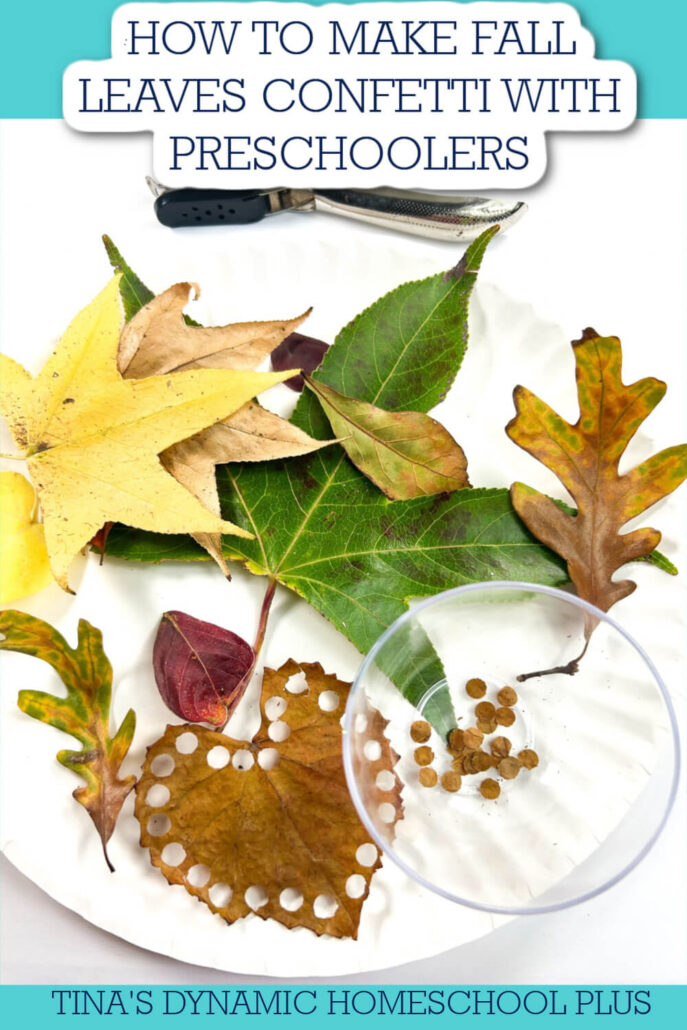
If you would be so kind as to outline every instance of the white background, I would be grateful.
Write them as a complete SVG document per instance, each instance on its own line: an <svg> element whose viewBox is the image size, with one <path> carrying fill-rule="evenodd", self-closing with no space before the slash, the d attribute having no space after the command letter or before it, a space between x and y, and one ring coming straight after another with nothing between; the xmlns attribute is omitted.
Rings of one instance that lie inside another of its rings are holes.
<svg viewBox="0 0 687 1030"><path fill-rule="evenodd" d="M562 326L572 340L588 324L628 341L625 381L653 373L671 382L660 424L660 445L676 443L685 436L685 283L687 279L684 184L687 167L687 129L684 122L642 122L620 136L554 136L547 179L523 195L530 205L529 214L490 252L487 278ZM221 247L240 259L242 245L268 247L294 239L316 245L324 238L340 247L380 244L384 234L319 216L283 216L249 228L191 230L188 236L161 228L155 221L142 177L149 168L149 141L144 137L79 137L57 122L3 122L0 268L3 348L18 356L56 334L101 285L107 269L98 253L98 234L110 231L127 255L145 254L138 267L150 269L150 254L176 248ZM680 799L664 835L642 866L618 886L592 903L552 916L521 918L474 942L439 956L374 974L364 973L344 979L354 982L429 983L665 983L686 981L686 822L684 779ZM55 903L3 860L1 950L2 981L12 983L225 983L260 980L189 966L149 953L108 935ZM389 234L385 242L414 256L430 257L444 268L450 247ZM642 636L641 608L628 601L619 617L651 652L651 641ZM676 529L661 547L686 570L685 549ZM684 676L669 683L684 723ZM637 577L641 586L656 570L642 569ZM673 644L678 659L685 643L677 636ZM21 790L21 768L9 771ZM57 277L63 289L45 288ZM683 589L672 594L679 606Z"/></svg>

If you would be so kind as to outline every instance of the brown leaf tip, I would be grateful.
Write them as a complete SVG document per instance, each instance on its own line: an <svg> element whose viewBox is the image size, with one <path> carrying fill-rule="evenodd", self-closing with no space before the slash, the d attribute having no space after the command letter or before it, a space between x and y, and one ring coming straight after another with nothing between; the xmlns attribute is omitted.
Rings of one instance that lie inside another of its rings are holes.
<svg viewBox="0 0 687 1030"><path fill-rule="evenodd" d="M445 272L442 278L443 283L447 283L454 279L460 279L467 271L466 252L454 267Z"/></svg>

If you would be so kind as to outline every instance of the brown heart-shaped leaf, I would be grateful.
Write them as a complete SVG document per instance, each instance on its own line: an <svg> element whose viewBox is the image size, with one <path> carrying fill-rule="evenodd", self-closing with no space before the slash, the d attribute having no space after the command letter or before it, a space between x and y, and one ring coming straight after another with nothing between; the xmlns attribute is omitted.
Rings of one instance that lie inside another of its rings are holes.
<svg viewBox="0 0 687 1030"><path fill-rule="evenodd" d="M230 923L253 912L262 918L273 918L290 928L301 926L337 937L357 937L361 911L374 872L382 860L359 819L348 792L342 765L340 720L351 685L323 672L321 665L288 661L278 670L265 669L261 701L262 724L251 742L239 741L198 726L168 726L163 736L149 749L136 792L136 814L141 824L141 842L171 884L180 884ZM374 768L392 771L398 758L383 731L387 723L376 711L365 732L382 747ZM391 802L396 814L388 832L402 814L401 783L395 775L392 791L379 791L379 802Z"/></svg>

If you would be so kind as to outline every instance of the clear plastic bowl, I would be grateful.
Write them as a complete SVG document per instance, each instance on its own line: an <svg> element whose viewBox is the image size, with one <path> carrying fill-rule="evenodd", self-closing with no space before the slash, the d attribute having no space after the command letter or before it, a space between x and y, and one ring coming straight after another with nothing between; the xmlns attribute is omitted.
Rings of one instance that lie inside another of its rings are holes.
<svg viewBox="0 0 687 1030"><path fill-rule="evenodd" d="M557 910L590 899L619 881L643 859L662 831L675 798L679 768L679 744L675 712L664 684L646 652L608 615L564 591L526 583L492 582L456 588L416 604L382 635L361 665L348 699L344 720L343 755L348 786L359 815L376 844L414 880L446 898L476 909L509 914L539 913ZM413 751L420 745L410 737L411 724L423 716L435 725L428 744L435 756L431 766L440 778L456 758L446 750L446 731L476 725L475 705L484 699L497 705L496 692L507 684L518 692L514 723L485 736L484 751L496 735L509 738L513 755L526 748L536 751L540 762L535 769L522 768L515 779L503 779L497 769L463 777L459 792L421 785ZM403 818L390 826L389 776L382 774L365 732L371 705L389 721L384 732L400 757L394 769L402 784ZM556 674L517 682L516 675L569 663L583 647L585 619L598 622L576 675ZM478 785L487 777L498 780L501 792L497 800L484 799ZM471 678L483 679L488 688L485 698L470 699L464 685ZM395 682L414 690L413 705L401 694ZM446 694L451 696L455 717L446 715Z"/></svg>

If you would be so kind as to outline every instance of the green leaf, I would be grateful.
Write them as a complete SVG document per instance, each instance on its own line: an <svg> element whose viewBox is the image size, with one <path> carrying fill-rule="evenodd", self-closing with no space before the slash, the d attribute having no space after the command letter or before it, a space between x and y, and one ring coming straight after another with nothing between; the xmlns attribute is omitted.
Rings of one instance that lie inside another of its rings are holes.
<svg viewBox="0 0 687 1030"><path fill-rule="evenodd" d="M254 541L224 538L224 556L242 561L253 573L272 576L315 606L364 654L407 606L408 601L465 583L494 579L520 579L558 586L568 582L563 561L533 538L514 512L507 489L469 490L403 501L389 502L349 461L340 446L286 462L232 464L218 470L218 485L225 515L257 535ZM313 379L333 389L393 411L426 410L446 395L466 350L468 303L484 251L494 232L490 230L473 243L452 272L401 286L376 302L341 331ZM187 537L154 536L116 525L108 538L106 554L145 562L209 560L207 554ZM416 706L429 689L444 678L444 670L429 640L418 631L413 639L414 664L397 685ZM331 436L329 424L315 396L304 392L291 421L322 440ZM439 691L425 715L441 733L456 725L447 691Z"/></svg>
<svg viewBox="0 0 687 1030"><path fill-rule="evenodd" d="M108 866L113 869L107 854L107 846L123 803L137 781L135 776L119 778L119 768L129 749L135 729L135 713L130 709L113 738L109 736L112 668L103 650L101 632L84 620L79 621L77 646L74 650L53 627L39 619L15 610L5 610L0 615L1 650L14 651L38 657L52 666L66 687L67 697L63 699L41 691L21 690L18 696L18 705L23 712L76 738L82 746L82 751L62 750L57 754L58 761L84 779L87 786L77 788L72 795L88 812L99 834Z"/></svg>
<svg viewBox="0 0 687 1030"><path fill-rule="evenodd" d="M428 411L444 399L461 365L468 344L468 305L486 246L499 229L493 226L472 243L456 266L447 272L418 281L403 284L382 297L350 322L337 336L313 378L346 395L394 411ZM303 393L292 421L300 425L303 419L313 419L314 399Z"/></svg>
<svg viewBox="0 0 687 1030"><path fill-rule="evenodd" d="M443 426L427 414L413 411L389 412L372 404L348 397L308 376L304 376L305 382L317 397L336 435L351 461L391 499L399 500L451 491L469 486L466 458L461 448Z"/></svg>
<svg viewBox="0 0 687 1030"><path fill-rule="evenodd" d="M110 264L115 271L121 273L120 290L125 318L127 322L143 307L156 296L140 279L127 263L109 236L103 234L102 239ZM186 325L197 326L201 325L185 313L183 317Z"/></svg>
<svg viewBox="0 0 687 1030"><path fill-rule="evenodd" d="M677 575L679 570L671 560L657 550L655 550L646 555L635 560L645 562L654 566L670 575Z"/></svg>
<svg viewBox="0 0 687 1030"><path fill-rule="evenodd" d="M525 579L558 584L566 581L563 563L533 539L514 514L507 490L470 490L394 502L387 500L349 461L340 445L306 457L283 462L232 464L218 470L218 486L223 511L256 535L254 541L223 540L226 556L243 562L255 574L271 576L306 599L365 654L383 631L406 609L409 599L432 595L446 588L486 579ZM340 333L313 379L335 390L394 411L428 409L447 393L466 350L469 300L484 249L494 232L490 231L471 246L454 270L417 282L404 284L372 305ZM191 559L199 552L181 540L157 539L116 526L108 538L107 554L157 561L170 556ZM444 679L444 671L430 641L417 635L413 642L414 665L409 664L397 685L415 705L432 686ZM329 424L314 394L302 394L292 421L321 440L330 436ZM426 715L442 732L456 725L447 691L439 691Z"/></svg>
<svg viewBox="0 0 687 1030"><path fill-rule="evenodd" d="M130 320L137 311L154 298L154 294L138 277L126 262L109 236L103 235L102 239L111 265L114 270L121 273L120 286L120 292L126 321Z"/></svg>

